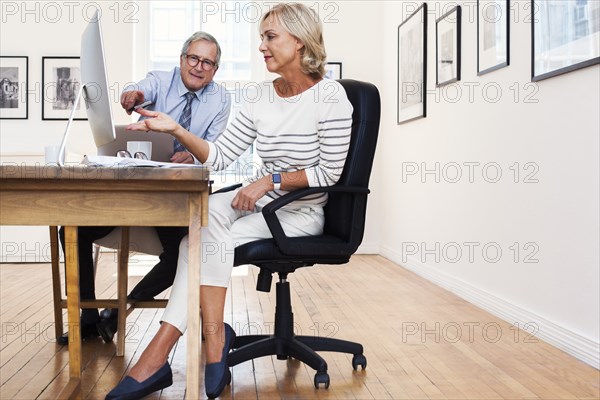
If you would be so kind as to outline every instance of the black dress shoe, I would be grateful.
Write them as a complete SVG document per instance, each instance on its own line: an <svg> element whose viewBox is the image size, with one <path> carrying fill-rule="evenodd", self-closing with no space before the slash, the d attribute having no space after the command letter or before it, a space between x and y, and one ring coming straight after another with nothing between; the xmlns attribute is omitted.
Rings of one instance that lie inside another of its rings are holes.
<svg viewBox="0 0 600 400"><path fill-rule="evenodd" d="M100 313L100 318L103 319L115 319L115 321L118 317L118 309L116 308L111 309L109 308L105 308L107 309L103 309Z"/></svg>
<svg viewBox="0 0 600 400"><path fill-rule="evenodd" d="M118 322L117 319L103 319L96 324L97 331L100 335L105 343L112 342L115 334L116 335Z"/></svg>
<svg viewBox="0 0 600 400"><path fill-rule="evenodd" d="M96 323L92 324L83 323L81 326L81 340L83 341L96 338L100 335L96 327ZM69 341L68 336L68 332L66 332L57 339L57 344L62 345L68 345Z"/></svg>

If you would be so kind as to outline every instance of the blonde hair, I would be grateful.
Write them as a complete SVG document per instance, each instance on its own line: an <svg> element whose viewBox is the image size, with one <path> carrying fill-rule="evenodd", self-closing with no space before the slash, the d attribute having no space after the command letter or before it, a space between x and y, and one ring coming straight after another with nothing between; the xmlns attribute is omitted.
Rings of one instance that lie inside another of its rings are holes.
<svg viewBox="0 0 600 400"><path fill-rule="evenodd" d="M301 50L301 67L303 72L309 75L313 78L318 79L325 75L326 53L323 37L323 29L322 24L316 12L312 9L298 3L279 3L263 15L261 19L261 24L270 17L275 18L284 28L289 33L303 42L304 46Z"/></svg>

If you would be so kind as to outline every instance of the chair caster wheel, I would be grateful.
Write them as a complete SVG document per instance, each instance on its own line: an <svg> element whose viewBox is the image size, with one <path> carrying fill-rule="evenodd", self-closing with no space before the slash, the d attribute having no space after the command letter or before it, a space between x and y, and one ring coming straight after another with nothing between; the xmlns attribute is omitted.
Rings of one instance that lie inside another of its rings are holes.
<svg viewBox="0 0 600 400"><path fill-rule="evenodd" d="M327 390L330 384L330 379L329 375L325 372L318 372L315 374L314 381L314 385L317 390L322 383Z"/></svg>
<svg viewBox="0 0 600 400"><path fill-rule="evenodd" d="M362 354L355 354L353 357L352 361L352 365L354 370L357 370L359 365L361 366L363 370L366 369L367 364L367 360L365 356Z"/></svg>

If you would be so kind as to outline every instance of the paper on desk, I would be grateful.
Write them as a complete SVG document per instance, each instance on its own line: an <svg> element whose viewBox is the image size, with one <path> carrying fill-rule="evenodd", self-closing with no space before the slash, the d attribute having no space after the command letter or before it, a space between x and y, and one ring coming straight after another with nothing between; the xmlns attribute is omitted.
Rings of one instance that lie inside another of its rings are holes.
<svg viewBox="0 0 600 400"><path fill-rule="evenodd" d="M81 163L85 165L96 167L117 167L121 166L138 167L150 167L173 168L181 168L206 167L202 165L175 163L161 162L132 158L128 158L109 156L97 156L85 155Z"/></svg>

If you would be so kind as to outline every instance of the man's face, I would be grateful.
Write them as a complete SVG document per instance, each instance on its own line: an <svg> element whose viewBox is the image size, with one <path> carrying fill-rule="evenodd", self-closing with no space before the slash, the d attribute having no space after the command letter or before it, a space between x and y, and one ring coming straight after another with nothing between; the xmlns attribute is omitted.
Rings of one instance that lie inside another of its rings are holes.
<svg viewBox="0 0 600 400"><path fill-rule="evenodd" d="M180 67L182 80L187 89L194 92L199 90L212 81L218 67L207 70L203 68L203 64L208 64L201 61L206 60L210 61L214 64L216 62L217 52L217 48L215 44L204 40L199 40L191 43L187 52L187 56L180 56ZM189 66L188 59L197 61L201 59L195 67Z"/></svg>

